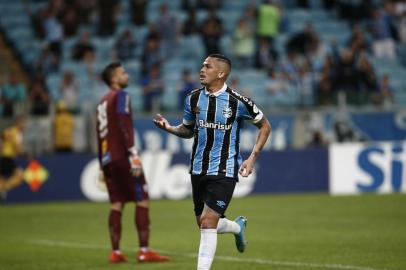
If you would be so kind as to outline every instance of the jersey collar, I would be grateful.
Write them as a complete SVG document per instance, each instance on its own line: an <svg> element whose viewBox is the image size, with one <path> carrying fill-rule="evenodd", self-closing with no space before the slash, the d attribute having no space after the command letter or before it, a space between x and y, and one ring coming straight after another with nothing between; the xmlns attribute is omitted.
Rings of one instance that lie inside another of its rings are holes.
<svg viewBox="0 0 406 270"><path fill-rule="evenodd" d="M224 83L223 87L221 89L214 93L211 93L207 91L206 86L205 89L205 94L207 95L211 95L217 97L223 93L224 92L225 92L228 87L226 83Z"/></svg>

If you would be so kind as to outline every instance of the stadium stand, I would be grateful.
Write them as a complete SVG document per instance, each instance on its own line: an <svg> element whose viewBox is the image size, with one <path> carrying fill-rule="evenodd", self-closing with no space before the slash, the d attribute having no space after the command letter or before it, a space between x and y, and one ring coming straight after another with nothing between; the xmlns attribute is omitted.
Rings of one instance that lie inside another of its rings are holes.
<svg viewBox="0 0 406 270"><path fill-rule="evenodd" d="M115 44L119 35L129 28L136 42L134 58L123 62L134 80L131 86L134 110L142 112L142 90L143 68L142 57L145 40L161 29L151 30L150 24L160 20L160 8L163 4L167 5L170 13L176 20L178 31L188 16L183 6L187 1L174 0L170 1L150 0L145 11L148 25L133 25L130 1L121 0L117 9L116 26L112 35L99 35L97 13L102 7L93 6L89 23L79 23L79 29L76 35L64 38L61 42L61 58L54 69L46 61L53 62L43 55L47 44L47 33L38 36L34 27L39 16L43 21L49 19L53 15L40 15L57 1L0 1L0 24L2 32L32 77L37 76L39 65L45 65L45 82L53 102L57 102L60 98L59 84L65 71L72 71L80 84L80 100L96 100L93 93L97 87L97 74L106 63L116 59ZM272 68L281 72L288 72L289 91L275 100L269 96L267 72L264 67L246 66L236 68L233 75L239 81L244 93L245 89L263 107L268 108L279 107L296 108L301 105L300 97L301 77L304 81L308 76L311 83L311 94L315 102L310 102L311 106L321 105L317 101L321 74L326 56L333 54L332 41L334 39L340 51L347 47L351 34L351 27L349 21L339 17L337 10L323 9L323 2L319 0L308 1L308 8L298 7L296 1L273 1L282 12L278 22L284 22L273 42L273 48L277 56L272 62ZM198 32L183 36L180 32L178 39L178 44L172 57L161 62L162 77L166 85L161 107L171 111L178 109L177 92L182 71L188 69L196 73L206 52ZM384 74L388 74L394 94L395 105L404 106L406 102L406 92L404 78L406 71L404 64L405 46L400 40L396 45L399 57L392 59L374 57L371 49L372 35L370 31L365 31L365 38L369 44L362 52L373 66L378 84ZM216 13L224 28L220 38L220 51L234 59L233 50L233 37L238 19L245 15L248 8L259 9L261 2L251 7L252 1L245 0L237 1L227 0L221 1ZM295 58L292 63L286 48L293 37L301 38L300 34L307 26L311 27L318 47L311 57L305 53L304 57ZM74 47L84 32L90 33L90 41L94 48L95 54L94 59L83 61L74 61L71 56ZM197 26L210 16L208 10L197 7ZM308 65L303 72L303 77L299 76L300 65ZM384 4L380 1L375 1L379 10L383 10ZM363 29L368 30L368 21L361 21ZM65 7L57 7L62 14L67 5L65 2ZM372 103L368 100L355 105ZM250 59L255 63L255 54ZM252 24L256 18L249 18ZM255 24L250 31L255 32ZM58 20L63 21L58 14Z"/></svg>

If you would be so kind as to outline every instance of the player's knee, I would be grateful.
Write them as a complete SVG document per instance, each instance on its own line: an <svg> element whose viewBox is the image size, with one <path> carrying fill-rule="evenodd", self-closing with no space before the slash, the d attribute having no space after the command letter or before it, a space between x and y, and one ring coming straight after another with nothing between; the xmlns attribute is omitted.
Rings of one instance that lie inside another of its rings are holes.
<svg viewBox="0 0 406 270"><path fill-rule="evenodd" d="M136 205L140 207L149 208L149 200L143 200L135 203L137 204Z"/></svg>
<svg viewBox="0 0 406 270"><path fill-rule="evenodd" d="M111 208L112 210L121 211L122 211L123 207L124 207L123 203L119 202L114 202L113 204L112 202Z"/></svg>
<svg viewBox="0 0 406 270"><path fill-rule="evenodd" d="M215 217L207 215L202 215L200 218L200 228L203 229L216 229L217 227L218 218L217 220Z"/></svg>

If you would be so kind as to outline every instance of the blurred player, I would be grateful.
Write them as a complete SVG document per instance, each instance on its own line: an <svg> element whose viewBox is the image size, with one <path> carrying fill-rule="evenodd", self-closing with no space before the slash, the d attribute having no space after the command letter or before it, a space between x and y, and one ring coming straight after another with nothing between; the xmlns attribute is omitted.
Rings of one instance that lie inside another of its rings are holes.
<svg viewBox="0 0 406 270"><path fill-rule="evenodd" d="M22 117L18 118L14 126L7 128L2 132L0 140L1 149L0 158L0 199L6 199L7 193L10 190L20 185L23 181L23 169L17 165L15 160L18 156L24 152L23 145L23 132L25 128L26 124L26 119Z"/></svg>
<svg viewBox="0 0 406 270"><path fill-rule="evenodd" d="M126 202L136 202L135 217L135 223L138 234L140 249L137 256L138 262L161 262L168 261L169 258L161 255L149 249L149 197L147 191L147 186L140 159L134 145L134 135L130 97L124 89L128 85L129 77L125 70L120 63L111 63L102 71L102 79L109 86L110 90L101 100L97 108L97 131L99 155L99 160L103 175L107 188L111 204L111 208L109 218L109 231L111 240L112 250L109 260L112 263L124 262L127 258L120 252L121 225L122 211Z"/></svg>
<svg viewBox="0 0 406 270"><path fill-rule="evenodd" d="M158 127L182 138L195 138L191 158L191 178L194 207L197 223L200 228L201 232L197 269L202 270L210 269L214 256L217 244L217 233L234 233L236 245L239 252L244 252L247 244L244 234L247 219L241 215L234 221L226 219L224 215L226 210L230 203L235 186L238 180L238 171L242 177L246 177L252 173L256 159L270 135L271 127L267 119L251 100L229 88L225 82L231 71L231 61L223 55L213 54L206 58L200 72L200 81L203 87L192 92L186 97L184 112L183 123L177 126L171 126L165 118L158 114L154 121ZM242 120L250 120L260 129L253 152L243 163L239 151L239 134Z"/></svg>

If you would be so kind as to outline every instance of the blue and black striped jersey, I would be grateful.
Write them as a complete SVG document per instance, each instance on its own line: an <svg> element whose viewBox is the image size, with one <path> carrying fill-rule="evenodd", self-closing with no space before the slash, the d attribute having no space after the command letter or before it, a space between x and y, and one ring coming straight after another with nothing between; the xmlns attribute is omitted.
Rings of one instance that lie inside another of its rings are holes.
<svg viewBox="0 0 406 270"><path fill-rule="evenodd" d="M214 94L210 94L204 87L190 93L186 98L184 111L183 124L194 129L194 140L193 149L191 155L191 164L190 173L194 175L223 175L234 178L238 178L238 170L242 160L239 149L240 128L243 120L251 120L254 124L262 119L263 115L252 100L238 93L224 84L223 88Z"/></svg>

